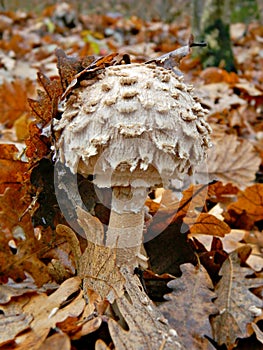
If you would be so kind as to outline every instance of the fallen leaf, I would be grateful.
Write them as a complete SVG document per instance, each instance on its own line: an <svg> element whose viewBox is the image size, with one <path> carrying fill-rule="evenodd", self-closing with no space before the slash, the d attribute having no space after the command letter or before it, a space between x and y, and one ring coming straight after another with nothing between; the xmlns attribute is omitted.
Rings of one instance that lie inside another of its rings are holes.
<svg viewBox="0 0 263 350"><path fill-rule="evenodd" d="M244 92L250 96L263 96L263 91L256 88L254 84L250 83L245 80L241 81L240 82L240 83L235 84L235 88L243 92Z"/></svg>
<svg viewBox="0 0 263 350"><path fill-rule="evenodd" d="M17 188L19 186L21 187L22 183L29 179L29 175L26 173L28 169L28 164L17 159L19 152L16 146L12 144L0 144L0 168L1 172L0 183L0 193L3 193L7 187Z"/></svg>
<svg viewBox="0 0 263 350"><path fill-rule="evenodd" d="M29 295L31 293L33 294L38 292L43 293L41 292L46 292L54 290L58 288L58 285L55 283L48 283L39 288L34 282L35 281L29 275L25 280L20 283L16 283L10 279L9 279L7 283L5 284L0 285L0 304L5 304L9 302L12 298L20 296L25 294Z"/></svg>
<svg viewBox="0 0 263 350"><path fill-rule="evenodd" d="M191 234L204 234L218 236L223 237L230 232L230 227L223 221L208 213L200 213L197 218L194 218L194 220L190 217L186 216L183 220L185 224L189 225Z"/></svg>
<svg viewBox="0 0 263 350"><path fill-rule="evenodd" d="M57 327L63 332L69 334L72 340L77 340L84 336L93 332L97 330L100 326L102 322L102 316L107 308L108 304L105 300L102 300L100 296L95 292L89 289L86 294L83 296L86 301L86 304L82 313L79 317L74 316L70 316L63 321L55 323Z"/></svg>
<svg viewBox="0 0 263 350"><path fill-rule="evenodd" d="M205 336L212 337L211 327L209 321L209 315L217 313L217 309L211 300L215 297L214 291L212 293L213 285L208 274L204 268L200 266L195 267L190 264L185 264L181 266L182 273L182 277L173 280L168 283L168 287L174 291L164 297L169 301L160 304L159 309L164 315L167 318L170 325L177 330L181 342L186 349L193 349L197 350L212 349L211 345L205 337Z"/></svg>
<svg viewBox="0 0 263 350"><path fill-rule="evenodd" d="M39 350L62 349L60 350L71 350L71 343L70 339L68 335L64 333L56 333L47 338L42 344L39 348Z"/></svg>
<svg viewBox="0 0 263 350"><path fill-rule="evenodd" d="M123 289L124 279L120 272L118 267L116 264L116 249L94 243L88 240L86 248L82 255L81 253L76 235L73 230L63 225L59 225L56 232L63 233L64 237L68 236L69 243L72 245L72 250L75 257L75 263L77 267L78 276L80 276L83 280L83 285L84 295L87 295L88 290L92 289L98 293L103 298L105 298L112 303L116 297L123 295ZM103 232L103 225L98 220L88 213L78 208L79 221L83 226L83 228L89 239L90 237L90 229L95 228L99 230L98 237L100 236L100 232Z"/></svg>
<svg viewBox="0 0 263 350"><path fill-rule="evenodd" d="M23 312L27 315L32 315L33 319L30 325L30 330L22 335L16 340L20 346L16 347L20 350L29 348L33 350L37 350L47 337L50 329L55 327L57 323L66 319L67 317L78 316L82 313L86 303L80 290L80 285L81 281L79 277L74 277L64 281L57 290L49 296L45 294L34 295L27 304L23 308ZM69 303L66 301L73 296Z"/></svg>
<svg viewBox="0 0 263 350"><path fill-rule="evenodd" d="M25 141L26 147L27 145L25 154L29 160L29 164L31 165L36 163L42 158L46 156L51 153L51 148L50 150L51 144L50 139L42 134L42 130L41 129L35 122L31 122L29 125L29 136Z"/></svg>
<svg viewBox="0 0 263 350"><path fill-rule="evenodd" d="M83 323L81 329L73 334L71 335L72 340L76 340L79 339L84 336L94 332L97 330L98 330L102 323L102 319L99 315L98 317L95 317L92 319Z"/></svg>
<svg viewBox="0 0 263 350"><path fill-rule="evenodd" d="M128 294L128 298L124 295L117 299L116 303L124 319L128 326L129 330L124 330L115 320L111 319L109 321L109 330L114 344L117 349L130 350L146 349L179 350L184 349L181 345L180 340L175 330L170 328L166 320L157 308L144 292L136 275L132 276L126 269L122 269L122 272L126 280L125 286Z"/></svg>
<svg viewBox="0 0 263 350"><path fill-rule="evenodd" d="M33 318L31 315L28 315L21 313L17 315L0 315L0 346L2 346L9 343L13 341L16 336L20 333L30 328L30 324Z"/></svg>
<svg viewBox="0 0 263 350"><path fill-rule="evenodd" d="M57 110L58 106L57 107L59 97L62 95L62 88L59 80L56 78L52 80L42 73L40 71L38 74L38 80L40 84L45 90L38 90L38 96L37 100L32 99L28 99L28 103L38 122L40 122L44 125L51 124L52 117L56 117Z"/></svg>
<svg viewBox="0 0 263 350"><path fill-rule="evenodd" d="M219 314L213 317L212 318L213 337L219 345L225 344L229 347L235 343L237 338L247 337L247 325L254 320L253 308L258 308L259 310L262 306L262 301L251 292L251 288L259 286L263 284L263 279L257 278L247 278L254 272L251 269L240 266L240 259L238 253L243 251L236 250L230 254L223 264L219 274L223 277L218 283L215 290L217 297L215 304L219 310Z"/></svg>
<svg viewBox="0 0 263 350"><path fill-rule="evenodd" d="M27 193L25 189L21 188L16 191L16 196L14 196L13 191L7 189L3 195L0 195L0 222L2 233L0 236L0 277L10 277L14 280L21 279L21 280L25 279L25 272L28 272L34 279L37 285L40 286L50 281L50 277L47 266L40 260L38 255L45 245L42 241L37 240L34 234L34 230L29 213L24 213L28 205L26 197ZM11 239L15 240L17 248L15 252L13 253L9 245Z"/></svg>
<svg viewBox="0 0 263 350"><path fill-rule="evenodd" d="M201 239L203 240L199 241L199 235L195 235L198 237L193 236L193 244L195 248L195 251L198 255L199 259L201 263L205 268L213 282L215 285L219 280L221 278L218 274L221 267L223 263L228 256L228 254L224 251L221 239L217 237L213 236L213 237L205 235L200 235L207 240ZM207 238L211 238L208 246Z"/></svg>
<svg viewBox="0 0 263 350"><path fill-rule="evenodd" d="M77 210L78 222L79 224L83 229L85 233L87 241L89 241L94 242L94 243L99 245L103 245L104 237L104 229L102 224L99 219L91 215L91 214L84 210L79 207L78 206L76 212Z"/></svg>
<svg viewBox="0 0 263 350"><path fill-rule="evenodd" d="M203 99L204 103L209 109L210 117L222 114L231 110L233 107L245 105L246 101L233 92L233 89L229 85L229 84L223 81L223 82L212 83L203 85L198 89L198 95Z"/></svg>
<svg viewBox="0 0 263 350"><path fill-rule="evenodd" d="M87 245L86 249L81 257L79 264L79 270L78 274L83 280L83 286L84 294L86 294L87 289L92 289L101 295L102 298L106 298L111 303L116 299L114 298L119 297L124 293L123 288L124 280L122 276L116 263L116 249L105 246L97 245L92 242L87 241Z"/></svg>
<svg viewBox="0 0 263 350"><path fill-rule="evenodd" d="M110 347L108 347L100 338L98 341L97 339L95 346L95 350L111 350Z"/></svg>
<svg viewBox="0 0 263 350"><path fill-rule="evenodd" d="M171 191L164 191L162 196L164 200L159 203L154 202L149 200L145 203L149 206L150 214L154 216L150 221L147 228L147 232L145 236L144 241L146 242L151 240L166 229L169 225L175 223L179 223L181 219L189 215L193 219L194 217L197 218L200 212L195 211L196 208L203 208L205 204L208 189L206 185L198 185L194 186L192 184L189 188L183 191L183 196L180 201L173 195L171 195ZM182 230L186 229L185 225Z"/></svg>
<svg viewBox="0 0 263 350"><path fill-rule="evenodd" d="M67 226L60 224L56 227L56 231L60 236L64 236L69 244L74 257L74 260L77 270L79 269L79 265L81 256L82 255L79 242L77 238L75 233Z"/></svg>
<svg viewBox="0 0 263 350"><path fill-rule="evenodd" d="M252 327L255 333L257 338L261 343L262 345L263 343L263 333L257 325L258 324L252 323L251 322L251 327Z"/></svg>
<svg viewBox="0 0 263 350"><path fill-rule="evenodd" d="M30 94L33 95L35 87L34 83L28 79L17 79L12 82L4 82L0 87L0 99L1 111L0 122L10 128L13 126L14 121L23 115L27 115L29 118L29 110L28 106L27 99Z"/></svg>
<svg viewBox="0 0 263 350"><path fill-rule="evenodd" d="M232 72L228 72L225 70L218 67L208 67L201 72L200 77L204 80L205 84L208 84L221 82L225 82L229 84L236 84L239 80L238 76L236 73Z"/></svg>
<svg viewBox="0 0 263 350"><path fill-rule="evenodd" d="M95 61L95 57L94 56L90 56L86 57L83 59L78 59L74 57L67 56L63 50L59 49L56 50L57 61L58 61L57 65L61 81L61 84L64 92L68 86L71 82L76 74L80 72L85 68L89 66L91 63Z"/></svg>
<svg viewBox="0 0 263 350"><path fill-rule="evenodd" d="M254 181L256 172L258 171L261 160L251 143L247 140L238 138L234 135L224 134L212 140L214 146L208 151L208 155L205 167L204 164L196 169L197 175L200 181L209 177L210 181L216 180L220 181L224 184L230 183L242 189L250 185Z"/></svg>
<svg viewBox="0 0 263 350"><path fill-rule="evenodd" d="M259 221L263 219L263 184L258 183L251 186L247 188L243 191L240 191L237 196L237 201L233 203L228 206L228 211L231 215L232 212L236 213L237 217L245 214L253 223Z"/></svg>

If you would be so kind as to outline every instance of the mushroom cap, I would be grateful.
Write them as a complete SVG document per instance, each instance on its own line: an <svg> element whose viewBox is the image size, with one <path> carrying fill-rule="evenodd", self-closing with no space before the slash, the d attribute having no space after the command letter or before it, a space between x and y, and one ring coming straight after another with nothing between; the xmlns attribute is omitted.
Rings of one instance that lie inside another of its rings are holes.
<svg viewBox="0 0 263 350"><path fill-rule="evenodd" d="M185 174L191 174L194 170L195 166L204 160L209 144L209 134L211 130L204 117L206 113L192 92L192 87L185 84L182 79L170 70L151 64L127 64L107 67L94 78L87 80L82 80L61 103L62 109L62 119L53 121L53 127L56 137L55 145L59 159L69 167L73 173L80 173L85 176L91 174L95 175L95 183L101 187L123 186L146 187L163 186L171 179L183 179Z"/></svg>

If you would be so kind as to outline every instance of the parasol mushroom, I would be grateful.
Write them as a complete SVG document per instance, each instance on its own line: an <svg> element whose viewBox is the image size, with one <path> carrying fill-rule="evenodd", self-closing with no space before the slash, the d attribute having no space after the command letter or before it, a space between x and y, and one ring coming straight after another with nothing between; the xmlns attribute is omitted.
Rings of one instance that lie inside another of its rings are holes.
<svg viewBox="0 0 263 350"><path fill-rule="evenodd" d="M107 67L90 80L83 79L80 84L74 84L61 102L62 110L61 119L54 119L53 127L56 137L55 146L60 160L75 173L79 173L86 177L91 174L94 176L94 183L99 187L112 188L112 199L110 220L106 236L106 245L118 248L117 263L134 268L142 257L140 251L143 240L144 212L144 205L147 194L153 188L166 186L170 179L183 179L186 174L191 175L197 165L204 160L209 144L209 134L211 130L204 117L206 113L192 91L192 87L185 84L182 77L163 67L150 62L146 64L126 64Z"/></svg>

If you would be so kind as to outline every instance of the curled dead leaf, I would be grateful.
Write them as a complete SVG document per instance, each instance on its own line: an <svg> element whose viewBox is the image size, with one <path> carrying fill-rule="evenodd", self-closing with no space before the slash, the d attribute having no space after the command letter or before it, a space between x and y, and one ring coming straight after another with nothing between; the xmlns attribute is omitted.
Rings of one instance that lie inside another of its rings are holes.
<svg viewBox="0 0 263 350"><path fill-rule="evenodd" d="M228 233L231 231L230 227L223 221L208 213L200 213L197 218L193 220L191 217L187 216L183 219L184 223L186 223L190 228L190 233L193 234L203 234L212 235L216 236L223 237Z"/></svg>
<svg viewBox="0 0 263 350"><path fill-rule="evenodd" d="M240 191L237 196L237 201L233 203L228 206L228 213L234 212L238 215L244 215L244 213L254 222L259 221L263 219L263 184L258 183L251 186L247 188L243 191Z"/></svg>

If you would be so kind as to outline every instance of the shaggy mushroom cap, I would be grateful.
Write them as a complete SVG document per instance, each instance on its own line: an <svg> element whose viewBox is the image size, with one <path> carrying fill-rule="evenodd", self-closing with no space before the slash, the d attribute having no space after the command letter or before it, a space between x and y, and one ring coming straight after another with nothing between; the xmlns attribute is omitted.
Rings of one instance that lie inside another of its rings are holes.
<svg viewBox="0 0 263 350"><path fill-rule="evenodd" d="M91 80L83 80L61 104L62 108L62 116L60 120L54 120L53 126L56 136L56 147L60 160L70 168L73 173L80 173L85 176L91 174L95 175L95 184L101 187L129 186L133 188L149 188L163 186L171 179L183 179L185 174L192 174L196 165L203 161L210 142L209 138L210 128L204 119L206 112L192 92L192 87L184 84L183 80L170 70L151 64L129 64L106 67L104 71Z"/></svg>

